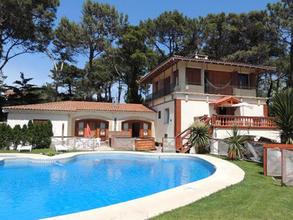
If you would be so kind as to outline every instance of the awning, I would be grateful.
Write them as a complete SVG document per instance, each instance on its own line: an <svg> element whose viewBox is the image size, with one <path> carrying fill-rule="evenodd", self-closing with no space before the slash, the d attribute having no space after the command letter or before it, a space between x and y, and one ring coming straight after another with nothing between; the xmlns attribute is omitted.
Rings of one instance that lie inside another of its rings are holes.
<svg viewBox="0 0 293 220"><path fill-rule="evenodd" d="M232 96L226 96L224 97L219 99L212 102L210 103L212 104L216 107L234 107L233 105L239 104L240 102L241 101L236 98Z"/></svg>

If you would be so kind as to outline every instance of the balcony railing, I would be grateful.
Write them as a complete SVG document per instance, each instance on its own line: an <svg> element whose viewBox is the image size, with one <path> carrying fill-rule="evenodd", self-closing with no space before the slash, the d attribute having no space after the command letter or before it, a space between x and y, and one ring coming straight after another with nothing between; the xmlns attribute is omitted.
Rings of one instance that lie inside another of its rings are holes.
<svg viewBox="0 0 293 220"><path fill-rule="evenodd" d="M205 93L212 94L230 95L236 95L234 89L238 89L242 91L243 95L247 95L245 93L249 94L251 92L249 91L255 90L256 92L256 88L255 87L247 86L229 85L225 84L221 84L213 85L213 86L207 83L205 85L205 90L204 88Z"/></svg>
<svg viewBox="0 0 293 220"><path fill-rule="evenodd" d="M229 116L217 115L213 115L211 119L211 125L215 128L231 128L235 127L241 129L241 128L262 129L276 129L277 127L272 117L261 117L241 116Z"/></svg>
<svg viewBox="0 0 293 220"><path fill-rule="evenodd" d="M259 94L257 95L256 92L256 87L246 86L226 85L222 84L218 84L213 86L207 83L205 85L193 84L189 83L184 86L180 88L178 85L172 84L171 85L164 88L154 92L151 94L146 96L146 101L149 101L155 99L160 98L173 92L176 90L184 91L189 92L198 92L198 88L195 88L194 91L193 90L192 86L196 85L197 86L202 87L202 92L209 94L231 95L245 96L263 96ZM190 85L187 90L186 90L182 88L187 88L188 85Z"/></svg>
<svg viewBox="0 0 293 220"><path fill-rule="evenodd" d="M170 86L168 86L155 92L151 94L146 96L146 101L149 101L155 99L160 98L171 93L175 90L176 86L176 84L170 84Z"/></svg>

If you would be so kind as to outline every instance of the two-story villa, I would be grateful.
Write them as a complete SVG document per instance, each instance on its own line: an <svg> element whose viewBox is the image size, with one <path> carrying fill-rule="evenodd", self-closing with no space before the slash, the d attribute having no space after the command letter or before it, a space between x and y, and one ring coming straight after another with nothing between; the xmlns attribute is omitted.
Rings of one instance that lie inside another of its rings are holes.
<svg viewBox="0 0 293 220"><path fill-rule="evenodd" d="M207 59L209 57L197 55L193 58L178 56L171 57L159 65L150 72L140 79L140 84L149 84L152 88L152 93L148 96L146 101L147 105L157 112L157 118L155 122L156 131L155 136L158 141L168 137L176 137L176 146L180 149L180 136L183 131L189 127L196 118L201 117L211 124L213 138L218 139L226 138L233 127L237 126L242 134L248 134L254 136L279 140L279 133L268 114L267 98L258 97L256 93L256 85L258 74L275 70L275 68L266 66L258 66L239 63L227 62Z"/></svg>
<svg viewBox="0 0 293 220"><path fill-rule="evenodd" d="M188 58L174 55L140 79L140 84L150 84L153 92L147 98L146 103L147 107L139 104L124 104L89 102L68 101L6 107L3 109L9 113L7 123L13 127L18 124L22 126L30 120L36 123L52 120L54 136L69 137L99 137L103 140L108 140L110 136L116 135L145 139L154 137L159 142L163 142L162 138L169 138L176 141L177 151L185 152L188 134L188 128L197 117L211 125L211 133L213 137L212 152L217 151L218 139L223 139L229 136L233 127L237 126L242 134L279 140L279 133L272 120L268 115L267 99L256 95L256 85L258 74L276 70L271 67L244 64L211 60L204 56L197 56L193 58Z"/></svg>

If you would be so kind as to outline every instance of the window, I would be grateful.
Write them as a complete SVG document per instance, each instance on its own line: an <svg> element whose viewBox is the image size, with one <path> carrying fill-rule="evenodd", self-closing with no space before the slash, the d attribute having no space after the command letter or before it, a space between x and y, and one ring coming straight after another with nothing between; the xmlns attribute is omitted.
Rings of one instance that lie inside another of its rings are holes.
<svg viewBox="0 0 293 220"><path fill-rule="evenodd" d="M148 136L148 134L149 124L147 123L143 123L143 134L144 136Z"/></svg>
<svg viewBox="0 0 293 220"><path fill-rule="evenodd" d="M102 122L100 124L100 129L106 129L106 123Z"/></svg>
<svg viewBox="0 0 293 220"><path fill-rule="evenodd" d="M43 119L33 119L33 123L36 124L40 124L49 122L49 120Z"/></svg>
<svg viewBox="0 0 293 220"><path fill-rule="evenodd" d="M154 92L158 92L159 88L159 81L156 81L154 85Z"/></svg>
<svg viewBox="0 0 293 220"><path fill-rule="evenodd" d="M106 123L105 122L101 122L100 125L100 136L105 136L106 134Z"/></svg>
<svg viewBox="0 0 293 220"><path fill-rule="evenodd" d="M117 131L117 118L114 118L114 131Z"/></svg>
<svg viewBox="0 0 293 220"><path fill-rule="evenodd" d="M237 75L239 76L239 88L242 89L248 89L249 87L249 75L247 74L241 74Z"/></svg>
<svg viewBox="0 0 293 220"><path fill-rule="evenodd" d="M189 85L201 85L201 71L200 69L190 68L186 68L186 83Z"/></svg>
<svg viewBox="0 0 293 220"><path fill-rule="evenodd" d="M158 119L161 119L161 111L158 111Z"/></svg>
<svg viewBox="0 0 293 220"><path fill-rule="evenodd" d="M123 123L123 131L128 131L129 129L129 125L126 121L126 123Z"/></svg>
<svg viewBox="0 0 293 220"><path fill-rule="evenodd" d="M178 71L179 70L177 70L173 72L173 84L177 86L179 85Z"/></svg>
<svg viewBox="0 0 293 220"><path fill-rule="evenodd" d="M78 122L78 136L83 136L84 134L84 122L82 121L80 122Z"/></svg>
<svg viewBox="0 0 293 220"><path fill-rule="evenodd" d="M164 123L167 124L169 123L170 115L169 108L166 108L164 114Z"/></svg>
<svg viewBox="0 0 293 220"><path fill-rule="evenodd" d="M169 94L170 92L170 85L171 79L172 78L168 77L164 79L164 88L165 94Z"/></svg>

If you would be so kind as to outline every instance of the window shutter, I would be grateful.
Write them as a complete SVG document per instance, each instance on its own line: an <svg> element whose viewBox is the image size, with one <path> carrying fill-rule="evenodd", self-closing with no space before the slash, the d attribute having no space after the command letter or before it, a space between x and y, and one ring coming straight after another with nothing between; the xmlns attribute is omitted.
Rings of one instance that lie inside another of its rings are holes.
<svg viewBox="0 0 293 220"><path fill-rule="evenodd" d="M190 68L186 68L186 78L187 84L194 85L201 85L201 71L200 69Z"/></svg>

